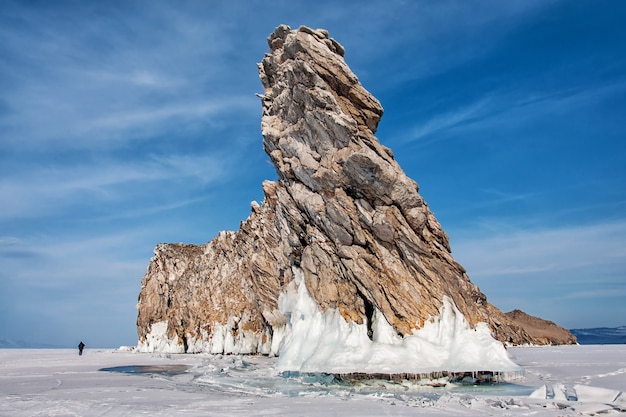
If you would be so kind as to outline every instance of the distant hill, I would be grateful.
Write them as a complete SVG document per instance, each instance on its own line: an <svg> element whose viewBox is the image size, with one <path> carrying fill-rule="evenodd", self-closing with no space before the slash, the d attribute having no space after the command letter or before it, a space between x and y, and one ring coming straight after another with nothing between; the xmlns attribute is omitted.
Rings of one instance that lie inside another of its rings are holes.
<svg viewBox="0 0 626 417"><path fill-rule="evenodd" d="M626 326L619 326L621 327L611 328L602 327L598 328L576 329L570 329L570 332L575 335L580 345L581 344L626 344Z"/></svg>
<svg viewBox="0 0 626 417"><path fill-rule="evenodd" d="M505 315L518 325L534 339L536 344L557 345L577 344L576 337L569 331L551 321L545 320L528 314L518 309L505 313Z"/></svg>
<svg viewBox="0 0 626 417"><path fill-rule="evenodd" d="M63 346L49 344L33 342L28 342L20 340L8 339L0 339L0 349L34 349L57 348L66 348Z"/></svg>

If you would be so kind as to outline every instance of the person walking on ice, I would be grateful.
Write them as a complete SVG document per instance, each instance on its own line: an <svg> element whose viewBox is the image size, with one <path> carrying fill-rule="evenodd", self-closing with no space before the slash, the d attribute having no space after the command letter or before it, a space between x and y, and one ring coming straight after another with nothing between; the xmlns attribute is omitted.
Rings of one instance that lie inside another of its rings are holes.
<svg viewBox="0 0 626 417"><path fill-rule="evenodd" d="M85 344L81 341L78 346L79 354L79 356L82 356L83 350L85 346Z"/></svg>

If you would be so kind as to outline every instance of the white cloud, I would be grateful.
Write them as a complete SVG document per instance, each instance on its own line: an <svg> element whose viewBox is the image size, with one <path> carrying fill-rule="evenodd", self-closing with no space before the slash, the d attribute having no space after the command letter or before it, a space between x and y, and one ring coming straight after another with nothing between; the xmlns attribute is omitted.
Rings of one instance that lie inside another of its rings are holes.
<svg viewBox="0 0 626 417"><path fill-rule="evenodd" d="M487 235L479 235L473 238L466 231L463 238L452 242L453 255L467 268L469 276L502 280L511 279L516 275L532 273L541 273L547 277L554 277L556 273L563 279L568 279L564 272L583 269L614 270L626 267L626 254L623 249L626 245L626 221L550 229L528 230L515 230L509 227L502 233L497 232Z"/></svg>
<svg viewBox="0 0 626 417"><path fill-rule="evenodd" d="M496 231L496 227L472 231L464 230L462 238L456 239L452 236L452 247L454 258L465 267L473 283L477 284L493 304L506 311L519 308L533 315L552 320L568 328L623 325L620 321L624 310L622 300L626 294L626 221L576 226L521 230L506 224Z"/></svg>
<svg viewBox="0 0 626 417"><path fill-rule="evenodd" d="M88 80L98 83L105 84L116 84L120 86L126 85L128 87L138 86L159 91L170 91L176 88L183 88L188 84L189 80L182 78L177 74L168 74L158 68L151 68L147 67L131 69L114 67L106 69L101 68L91 69L67 69L73 73L72 77Z"/></svg>
<svg viewBox="0 0 626 417"><path fill-rule="evenodd" d="M443 114L438 114L426 121L421 122L410 131L405 139L399 142L407 142L427 138L431 135L440 131L448 129L465 123L474 119L485 111L490 105L490 100L487 96L465 106Z"/></svg>
<svg viewBox="0 0 626 417"><path fill-rule="evenodd" d="M604 288L589 290L572 292L565 295L561 298L568 300L580 300L589 299L594 300L598 299L615 298L619 298L624 299L626 296L626 286L620 288Z"/></svg>
<svg viewBox="0 0 626 417"><path fill-rule="evenodd" d="M180 103L170 102L160 106L151 107L145 106L91 118L86 118L77 122L73 127L70 138L89 138L83 141L68 143L68 146L93 146L93 141L117 139L126 141L130 139L146 137L159 133L172 132L183 126L191 120L207 123L214 117L218 115L227 115L231 118L235 116L240 117L244 114L250 114L259 107L258 102L251 94L250 96L236 97L218 97L193 103Z"/></svg>
<svg viewBox="0 0 626 417"><path fill-rule="evenodd" d="M448 110L442 113L436 113L427 118L416 121L413 126L396 134L392 141L399 144L415 141L429 143L446 138L442 133L453 130L458 133L454 137L462 136L469 139L475 137L474 131L502 132L502 127L511 130L518 126L530 126L538 120L557 115L575 114L586 107L592 107L609 98L621 95L626 91L626 79L619 79L611 82L597 84L593 81L588 85L554 91L518 91L514 89L506 91L487 91L471 103L458 107L452 111Z"/></svg>
<svg viewBox="0 0 626 417"><path fill-rule="evenodd" d="M227 170L233 169L231 160L232 158L224 157L188 155L173 154L164 156L153 156L153 160L160 165L170 170L172 177L180 176L188 178L192 178L203 184L210 183L228 174Z"/></svg>
<svg viewBox="0 0 626 417"><path fill-rule="evenodd" d="M170 225L163 225L161 231L142 226L129 228L118 228L108 231L101 231L94 235L81 231L61 235L41 233L33 233L26 237L0 236L0 259L3 265L3 279L9 279L23 288L37 289L48 288L68 288L73 292L79 293L87 288L98 288L110 286L138 289L140 284L140 278L144 274L150 258L152 249L157 241L155 235L170 233ZM97 298L98 294L94 293L91 298Z"/></svg>
<svg viewBox="0 0 626 417"><path fill-rule="evenodd" d="M65 12L59 21L56 8L35 8L29 13L16 13L14 18L23 25L23 30L4 28L0 33L10 65L0 65L0 75L5 81L0 97L6 111L0 117L0 128L4 133L2 146L20 149L55 150L59 148L123 147L127 142L157 134L171 134L190 122L208 123L217 116L221 123L238 123L245 114L256 119L252 112L260 108L253 89L244 92L239 86L249 84L237 78L243 73L249 73L238 66L228 68L226 54L231 53L233 39L221 35L225 22L212 18L208 9L199 14L162 4L146 6L138 20L132 12L137 4L126 4L130 11L108 14L93 13L92 18L84 19L84 13L94 12L88 4L81 5L75 10Z"/></svg>
<svg viewBox="0 0 626 417"><path fill-rule="evenodd" d="M29 171L6 176L0 179L0 198L3 202L0 212L0 220L20 219L47 215L62 211L68 211L89 199L102 202L131 201L137 198L147 186L161 183L165 186L183 179L185 183L184 187L189 190L215 182L228 176L233 168L232 161L234 157L215 155L170 155L165 157L155 156L147 160L126 162L114 161L100 161L95 163L35 168ZM176 205L181 202L177 198ZM122 217L124 213L116 213Z"/></svg>

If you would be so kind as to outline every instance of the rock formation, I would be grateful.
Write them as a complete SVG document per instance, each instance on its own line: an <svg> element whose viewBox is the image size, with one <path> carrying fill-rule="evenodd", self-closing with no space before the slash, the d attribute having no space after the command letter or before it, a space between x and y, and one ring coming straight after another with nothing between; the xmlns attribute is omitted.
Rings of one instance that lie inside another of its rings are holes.
<svg viewBox="0 0 626 417"><path fill-rule="evenodd" d="M518 309L505 313L505 315L519 326L523 328L533 339L535 344L548 345L556 345L577 344L577 338L568 330L558 325L551 321L532 316Z"/></svg>
<svg viewBox="0 0 626 417"><path fill-rule="evenodd" d="M365 90L343 60L344 48L324 31L302 27L295 31L281 24L268 39L270 50L259 65L260 77L265 90L261 97L263 110L262 129L264 148L277 170L278 180L263 182L264 202L252 204L252 213L237 232L220 232L216 238L203 245L159 244L142 281L137 322L140 348L144 350L167 350L177 352L278 353L289 317L277 304L281 293L299 274L320 311L337 310L347 323L366 324L370 331L374 313L381 314L400 336L411 334L440 313L445 298L449 298L472 326L485 321L496 339L514 344L541 343L490 303L468 277L464 268L452 258L448 237L420 195L416 182L407 177L395 160L392 151L379 143L374 135L383 112L380 103Z"/></svg>

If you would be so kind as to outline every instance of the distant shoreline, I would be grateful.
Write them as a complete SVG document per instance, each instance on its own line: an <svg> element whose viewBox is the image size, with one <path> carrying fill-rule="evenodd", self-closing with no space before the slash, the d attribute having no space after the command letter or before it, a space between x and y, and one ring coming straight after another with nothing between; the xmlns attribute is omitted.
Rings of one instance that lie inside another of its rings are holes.
<svg viewBox="0 0 626 417"><path fill-rule="evenodd" d="M626 326L618 327L602 327L592 328L568 329L577 339L579 344L584 345L609 345L626 344ZM69 346L57 345L9 339L0 339L0 349L75 349L75 346ZM117 349L121 346L106 346L86 347L89 349Z"/></svg>
<svg viewBox="0 0 626 417"><path fill-rule="evenodd" d="M0 339L0 349L77 349L78 342L76 342L76 345L58 345L35 342L30 342L21 340L7 339ZM85 348L90 349L117 349L121 346L117 345L113 346L89 346L89 345Z"/></svg>

